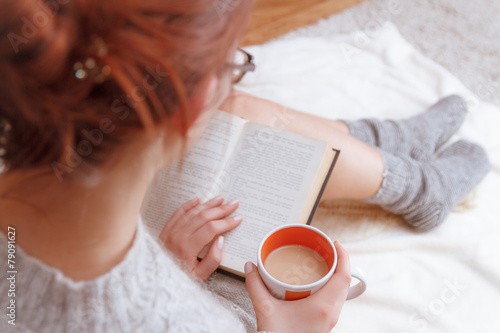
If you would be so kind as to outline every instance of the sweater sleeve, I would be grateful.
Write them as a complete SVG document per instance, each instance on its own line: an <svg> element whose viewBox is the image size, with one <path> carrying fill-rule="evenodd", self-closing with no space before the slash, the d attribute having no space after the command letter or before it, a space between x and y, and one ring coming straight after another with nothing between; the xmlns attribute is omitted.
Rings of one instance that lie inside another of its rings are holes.
<svg viewBox="0 0 500 333"><path fill-rule="evenodd" d="M2 331L53 333L72 332L202 332L219 332L242 333L247 331L242 322L207 290L191 279L146 231L141 221L139 221L135 239L125 258L108 272L92 280L84 281L74 281L65 276L62 272L25 253L18 245L16 249L16 268L19 273L16 277L16 313L23 314L16 317L16 326L8 327L0 325ZM0 302L6 305L9 286L7 279L2 279L0 283ZM0 248L8 248L5 236L0 231Z"/></svg>

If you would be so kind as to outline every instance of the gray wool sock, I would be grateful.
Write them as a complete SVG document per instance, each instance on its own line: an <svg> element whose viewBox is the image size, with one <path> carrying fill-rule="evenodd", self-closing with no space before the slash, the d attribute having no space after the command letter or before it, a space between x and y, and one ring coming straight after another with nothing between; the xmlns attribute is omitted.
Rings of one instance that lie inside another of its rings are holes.
<svg viewBox="0 0 500 333"><path fill-rule="evenodd" d="M377 194L365 202L377 204L389 211L401 216L410 226L422 231L431 229L440 224L454 207L464 198L466 194L482 180L491 168L486 152L478 145L465 141L457 141L439 152L436 158L431 161L417 161L407 156L396 155L379 150L383 157L385 165L384 179L382 185Z"/></svg>
<svg viewBox="0 0 500 333"><path fill-rule="evenodd" d="M351 135L370 145L395 154L404 154L418 160L428 160L432 158L434 154L458 129L464 120L467 113L467 107L465 102L460 96L452 95L442 99L422 113L410 118L399 120L392 120L364 119L353 121L342 120L349 127Z"/></svg>

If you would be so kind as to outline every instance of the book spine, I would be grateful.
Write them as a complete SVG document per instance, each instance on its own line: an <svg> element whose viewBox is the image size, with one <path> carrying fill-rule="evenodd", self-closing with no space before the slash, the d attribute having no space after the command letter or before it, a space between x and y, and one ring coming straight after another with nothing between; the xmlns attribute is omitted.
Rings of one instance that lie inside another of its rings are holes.
<svg viewBox="0 0 500 333"><path fill-rule="evenodd" d="M316 200L310 215L306 223L308 225L310 225L316 212L317 208L319 204L323 193L326 187L333 169L340 154L340 151L335 149L331 150L335 151L335 155L330 166L324 181L316 199Z"/></svg>

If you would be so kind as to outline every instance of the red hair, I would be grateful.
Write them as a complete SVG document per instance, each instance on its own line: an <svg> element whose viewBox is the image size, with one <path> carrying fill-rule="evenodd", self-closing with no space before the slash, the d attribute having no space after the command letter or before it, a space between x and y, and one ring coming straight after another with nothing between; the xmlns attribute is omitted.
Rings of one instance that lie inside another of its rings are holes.
<svg viewBox="0 0 500 333"><path fill-rule="evenodd" d="M113 145L122 141L132 132L147 129L162 121L170 121L178 125L178 130L184 135L193 117L187 101L195 92L201 80L211 74L222 75L230 52L245 28L251 3L245 0L52 0L2 0L0 17L0 154L7 171L47 166L72 168L79 164L75 157L94 162L101 160Z"/></svg>

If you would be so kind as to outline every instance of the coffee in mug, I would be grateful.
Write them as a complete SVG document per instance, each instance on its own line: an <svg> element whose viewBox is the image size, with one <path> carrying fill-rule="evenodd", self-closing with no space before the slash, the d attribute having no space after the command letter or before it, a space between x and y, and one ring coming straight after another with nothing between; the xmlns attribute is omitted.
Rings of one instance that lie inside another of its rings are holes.
<svg viewBox="0 0 500 333"><path fill-rule="evenodd" d="M257 261L258 271L264 283L272 295L278 299L291 300L301 299L315 293L332 277L337 265L337 253L333 243L328 236L318 229L308 225L296 224L278 227L266 235L259 245ZM347 299L351 299L360 296L366 289L366 281L361 271L355 266L351 266L351 275L360 281L349 288Z"/></svg>
<svg viewBox="0 0 500 333"><path fill-rule="evenodd" d="M267 257L264 263L264 267L271 276L284 283L295 285L303 285L312 283L318 281L328 273L328 266L325 260L314 250L308 247L300 245L286 245L272 251Z"/></svg>

